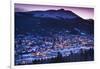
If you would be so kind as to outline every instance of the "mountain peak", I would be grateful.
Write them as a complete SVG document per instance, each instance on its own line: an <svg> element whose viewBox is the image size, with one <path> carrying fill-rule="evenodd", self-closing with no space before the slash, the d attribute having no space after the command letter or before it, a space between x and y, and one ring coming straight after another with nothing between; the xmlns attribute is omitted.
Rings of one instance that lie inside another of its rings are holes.
<svg viewBox="0 0 100 69"><path fill-rule="evenodd" d="M62 9L57 9L60 11L65 11L65 10L61 8Z"/></svg>
<svg viewBox="0 0 100 69"><path fill-rule="evenodd" d="M58 9L58 11L64 11L74 13L72 11L63 9L61 8L62 9Z"/></svg>

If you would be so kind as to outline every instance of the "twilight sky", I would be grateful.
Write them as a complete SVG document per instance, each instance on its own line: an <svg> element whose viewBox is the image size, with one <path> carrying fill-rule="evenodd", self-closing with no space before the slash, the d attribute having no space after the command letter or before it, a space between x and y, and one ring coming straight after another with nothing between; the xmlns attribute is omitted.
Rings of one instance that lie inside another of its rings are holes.
<svg viewBox="0 0 100 69"><path fill-rule="evenodd" d="M94 9L92 8L80 7L76 7L62 6L54 6L50 5L52 6L48 5L40 5L26 4L22 4L16 3L15 6L15 12L24 12L31 11L44 10L42 11L48 10L52 10L50 9L56 10L60 9L69 10L75 13L81 17L85 19L94 19Z"/></svg>

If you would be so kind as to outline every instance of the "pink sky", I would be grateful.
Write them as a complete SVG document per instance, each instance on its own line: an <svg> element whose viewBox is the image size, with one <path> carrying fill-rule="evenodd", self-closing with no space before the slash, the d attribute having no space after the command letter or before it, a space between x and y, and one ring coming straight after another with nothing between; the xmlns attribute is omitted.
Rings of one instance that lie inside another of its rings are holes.
<svg viewBox="0 0 100 69"><path fill-rule="evenodd" d="M26 4L20 4L16 3L15 6L15 12L24 12L31 11L44 10L42 11L48 10L52 10L50 9L56 10L60 9L69 10L75 13L81 17L85 19L94 19L94 9L92 8L80 7L76 7L62 6L54 6L50 5L52 6L48 5L40 5Z"/></svg>

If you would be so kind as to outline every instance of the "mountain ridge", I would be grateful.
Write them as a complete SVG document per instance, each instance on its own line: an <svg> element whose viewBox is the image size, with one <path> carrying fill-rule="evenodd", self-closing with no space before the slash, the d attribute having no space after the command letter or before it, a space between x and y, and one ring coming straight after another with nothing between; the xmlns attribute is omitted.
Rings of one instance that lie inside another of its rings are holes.
<svg viewBox="0 0 100 69"><path fill-rule="evenodd" d="M76 30L76 28L80 30L83 34L83 32L90 34L93 34L94 30L94 20L92 19L84 19L79 16L71 11L69 10L68 9L66 13L66 10L62 9L58 9L60 10L53 10L41 11L37 11L21 12L15 12L15 27L21 31L22 29L22 31L25 30L25 31L28 30L28 31L33 29L37 30L35 32L37 31L44 32L39 30L43 29L51 31L49 30L51 29L55 29L57 32L57 30L59 31L65 29L76 33L80 33L80 32ZM65 15L63 14L68 13ZM72 17L69 17L70 16Z"/></svg>

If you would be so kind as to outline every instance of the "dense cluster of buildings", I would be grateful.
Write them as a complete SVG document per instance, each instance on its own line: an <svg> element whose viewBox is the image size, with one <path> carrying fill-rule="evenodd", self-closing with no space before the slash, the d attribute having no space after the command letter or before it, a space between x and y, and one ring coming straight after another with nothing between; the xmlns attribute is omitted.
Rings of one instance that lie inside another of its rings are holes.
<svg viewBox="0 0 100 69"><path fill-rule="evenodd" d="M24 34L20 34L16 36L15 41L15 63L17 64L32 63L32 61L36 60L40 60L45 59L53 58L57 57L59 51L61 53L64 58L64 56L68 56L72 53L80 53L80 52L82 49L84 53L85 50L88 50L92 48L93 48L94 44L93 36L87 35L70 35L64 34L65 35L56 34L52 35L54 36L43 36L31 34L22 35Z"/></svg>

